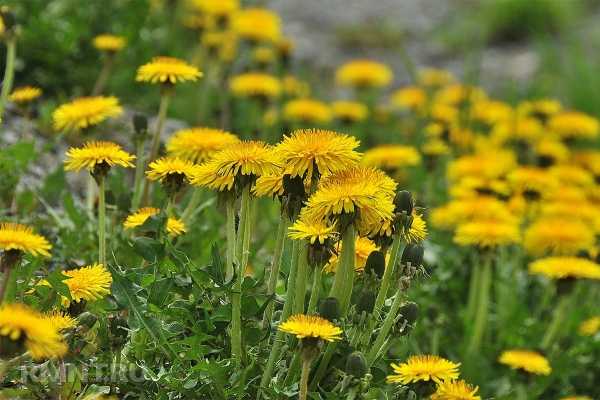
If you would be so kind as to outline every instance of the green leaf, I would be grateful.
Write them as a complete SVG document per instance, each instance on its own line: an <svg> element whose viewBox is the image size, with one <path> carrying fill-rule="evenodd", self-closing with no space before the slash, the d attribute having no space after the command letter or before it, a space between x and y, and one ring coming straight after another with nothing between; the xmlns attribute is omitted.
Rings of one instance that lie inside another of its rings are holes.
<svg viewBox="0 0 600 400"><path fill-rule="evenodd" d="M221 258L217 244L212 244L211 251L212 261L208 269L210 275L214 282L218 284L219 286L223 286L224 282L224 270L225 266Z"/></svg>
<svg viewBox="0 0 600 400"><path fill-rule="evenodd" d="M113 278L112 293L115 299L120 306L129 311L130 317L140 324L164 354L174 360L177 359L177 354L172 348L168 340L165 336L164 331L157 321L146 316L145 306L138 300L137 293L142 290L130 281L121 275L121 273L114 267L110 267Z"/></svg>
<svg viewBox="0 0 600 400"><path fill-rule="evenodd" d="M76 227L83 227L88 218L80 212L75 205L71 193L67 191L63 194L62 198L62 202L65 210L67 214L75 226Z"/></svg>
<svg viewBox="0 0 600 400"><path fill-rule="evenodd" d="M59 270L55 270L47 276L46 280L50 283L51 286L56 292L70 300L71 300L71 294L69 288L63 281L69 278Z"/></svg>
<svg viewBox="0 0 600 400"><path fill-rule="evenodd" d="M155 262L163 258L164 258L165 251L164 247L162 243L155 239L150 238L146 237L139 237L134 239L133 248L135 252L146 260L150 262Z"/></svg>

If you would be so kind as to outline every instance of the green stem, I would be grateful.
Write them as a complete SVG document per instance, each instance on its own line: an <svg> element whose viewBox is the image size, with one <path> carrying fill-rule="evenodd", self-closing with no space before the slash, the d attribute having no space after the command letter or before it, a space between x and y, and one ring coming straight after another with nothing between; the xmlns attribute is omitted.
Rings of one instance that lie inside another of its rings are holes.
<svg viewBox="0 0 600 400"><path fill-rule="evenodd" d="M155 130L151 145L151 150L149 158L147 160L149 164L157 158L160 146L160 139L163 127L166 119L168 107L171 99L171 94L167 90L163 90L161 97ZM141 203L144 205L148 203L148 198L150 195L150 186L147 180L143 180L143 193Z"/></svg>
<svg viewBox="0 0 600 400"><path fill-rule="evenodd" d="M109 53L105 59L102 69L96 81L92 92L92 96L97 96L102 93L110 75L112 68L114 60L114 54Z"/></svg>
<svg viewBox="0 0 600 400"><path fill-rule="evenodd" d="M328 343L324 354L319 363L319 365L315 373L311 382L310 387L313 388L319 383L327 371L330 362L335 352L337 346L337 342Z"/></svg>
<svg viewBox="0 0 600 400"><path fill-rule="evenodd" d="M308 357L303 357L302 365L302 369L299 390L299 400L306 400L308 391L308 380L310 371L311 359Z"/></svg>
<svg viewBox="0 0 600 400"><path fill-rule="evenodd" d="M404 296L401 287L399 287L396 293L395 298L382 326L370 351L367 356L367 365L370 367L374 362L379 354L382 347L383 346L394 323L402 302Z"/></svg>
<svg viewBox="0 0 600 400"><path fill-rule="evenodd" d="M313 281L310 299L309 302L307 314L312 314L316 312L317 307L320 295L322 283L322 278L323 274L322 269L319 265L313 269Z"/></svg>
<svg viewBox="0 0 600 400"><path fill-rule="evenodd" d="M248 250L246 236L248 232L246 225L248 223L250 208L250 186L247 185L242 192L240 218L238 230L238 234L236 240L236 258L238 262L233 290L232 301L231 345L232 356L235 358L238 366L242 366L242 358L243 354L242 345L241 304L242 294L242 287L246 265L244 260L248 260L246 254Z"/></svg>
<svg viewBox="0 0 600 400"><path fill-rule="evenodd" d="M551 347L554 342L560 338L561 328L563 327L564 321L568 311L571 297L568 295L562 295L556 308L553 314L553 318L551 323L543 338L541 343L541 347L543 350L547 350Z"/></svg>
<svg viewBox="0 0 600 400"><path fill-rule="evenodd" d="M349 225L343 235L342 246L342 252L331 290L330 295L338 299L340 304L340 308L343 316L345 316L348 310L354 279L355 249L355 234L354 225Z"/></svg>
<svg viewBox="0 0 600 400"><path fill-rule="evenodd" d="M10 93L12 89L13 82L14 76L14 67L16 55L16 38L13 36L7 39L7 55L4 76L0 98L0 120L2 120L5 107Z"/></svg>
<svg viewBox="0 0 600 400"><path fill-rule="evenodd" d="M88 178L87 182L86 193L86 208L90 214L91 215L93 215L96 187L96 183L93 177L90 175Z"/></svg>
<svg viewBox="0 0 600 400"><path fill-rule="evenodd" d="M477 303L477 292L481 275L481 270L479 267L475 266L476 267L471 269L471 274L469 286L469 290L467 303L465 315L465 323L468 324L473 320Z"/></svg>
<svg viewBox="0 0 600 400"><path fill-rule="evenodd" d="M294 296L294 286L296 281L298 260L299 260L299 251L302 247L298 240L294 240L292 243L292 256L289 274L288 276L286 297L281 316L281 321L287 320L293 308ZM267 388L272 377L275 364L279 359L280 352L283 344L285 343L284 332L278 330L276 334L266 367L265 368L260 384L260 388Z"/></svg>
<svg viewBox="0 0 600 400"><path fill-rule="evenodd" d="M489 302L493 271L492 270L492 261L491 257L487 257L484 261L479 282L477 293L477 306L474 323L474 328L468 348L468 353L471 354L479 350L485 333L488 317Z"/></svg>
<svg viewBox="0 0 600 400"><path fill-rule="evenodd" d="M194 187L193 192L187 205L183 213L182 214L181 219L183 220L184 224L189 225L191 219L199 205L202 199L202 195L203 191L200 187Z"/></svg>
<svg viewBox="0 0 600 400"><path fill-rule="evenodd" d="M136 167L134 183L134 194L132 198L132 204L131 208L134 212L138 210L140 206L141 197L142 193L142 185L144 178L145 158L144 154L145 140L141 140L137 143L136 150Z"/></svg>
<svg viewBox="0 0 600 400"><path fill-rule="evenodd" d="M286 215L282 215L279 222L274 252L270 267L268 284L267 289L267 296L272 296L275 294L279 272L282 260L282 256L285 245L287 229L290 221ZM272 300L266 307L262 323L263 328L270 324L274 308L274 303Z"/></svg>
<svg viewBox="0 0 600 400"><path fill-rule="evenodd" d="M293 314L300 314L304 313L305 300L307 279L308 275L307 248L308 246L306 242L299 243L300 249L299 253L298 266L297 277L295 285L295 297L293 310Z"/></svg>
<svg viewBox="0 0 600 400"><path fill-rule="evenodd" d="M235 199L231 198L226 201L226 244L227 248L226 253L226 268L225 275L226 281L230 281L233 277L234 273L235 256L236 242L235 219Z"/></svg>
<svg viewBox="0 0 600 400"><path fill-rule="evenodd" d="M401 235L395 235L390 254L390 256L381 281L381 285L377 295L373 312L374 319L378 320L382 308L385 302L391 281L399 255L404 243Z"/></svg>
<svg viewBox="0 0 600 400"><path fill-rule="evenodd" d="M106 215L105 192L105 176L99 176L98 179L99 196L98 211L98 221L99 253L99 263L106 266Z"/></svg>
<svg viewBox="0 0 600 400"><path fill-rule="evenodd" d="M4 298L5 296L6 290L10 281L12 268L8 267L9 268L3 268L4 270L3 278L1 283L0 284L0 305L4 302Z"/></svg>

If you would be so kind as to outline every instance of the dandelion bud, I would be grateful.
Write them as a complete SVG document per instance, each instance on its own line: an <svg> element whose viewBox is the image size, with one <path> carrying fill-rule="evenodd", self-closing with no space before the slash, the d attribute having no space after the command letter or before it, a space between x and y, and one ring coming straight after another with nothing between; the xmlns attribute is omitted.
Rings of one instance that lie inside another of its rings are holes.
<svg viewBox="0 0 600 400"><path fill-rule="evenodd" d="M371 252L368 257L365 266L365 273L371 273L375 275L379 278L382 278L385 270L385 258L384 254L380 251L376 250Z"/></svg>
<svg viewBox="0 0 600 400"><path fill-rule="evenodd" d="M413 266L418 266L422 264L423 260L424 253L424 249L422 245L418 244L408 244L405 248L402 255L401 259L401 263L405 265L409 263Z"/></svg>
<svg viewBox="0 0 600 400"><path fill-rule="evenodd" d="M112 348L116 350L122 347L126 343L128 335L128 326L127 322L124 318L119 315L109 317L110 341Z"/></svg>
<svg viewBox="0 0 600 400"><path fill-rule="evenodd" d="M2 7L0 10L0 18L2 23L4 27L4 32L0 32L0 36L5 35L7 36L14 33L17 23L16 18L13 12L7 7Z"/></svg>
<svg viewBox="0 0 600 400"><path fill-rule="evenodd" d="M321 317L331 321L338 319L341 314L339 301L334 297L328 297L320 301L319 306L319 314Z"/></svg>
<svg viewBox="0 0 600 400"><path fill-rule="evenodd" d="M286 194L297 197L304 198L306 194L305 191L303 180L300 176L296 176L292 177L289 175L285 175L283 178L283 187Z"/></svg>
<svg viewBox="0 0 600 400"><path fill-rule="evenodd" d="M367 291L363 291L360 295L357 301L356 305L356 309L359 314L363 312L370 314L374 310L375 300L376 300L375 295L376 294L369 290Z"/></svg>
<svg viewBox="0 0 600 400"><path fill-rule="evenodd" d="M402 315L402 320L406 322L409 325L413 325L418 317L419 308L417 303L412 302L408 302L401 306L399 310L399 314Z"/></svg>
<svg viewBox="0 0 600 400"><path fill-rule="evenodd" d="M346 363L346 373L360 379L364 377L368 372L368 368L366 359L364 355L360 351L355 351L348 356Z"/></svg>
<svg viewBox="0 0 600 400"><path fill-rule="evenodd" d="M396 193L394 200L395 209L394 212L397 213L404 213L407 215L411 215L414 207L414 200L411 192L405 190L401 190Z"/></svg>
<svg viewBox="0 0 600 400"><path fill-rule="evenodd" d="M78 324L79 328L86 330L86 331L92 328L97 321L98 319L95 315L89 312L82 312L78 317Z"/></svg>
<svg viewBox="0 0 600 400"><path fill-rule="evenodd" d="M148 120L146 116L142 114L138 113L136 113L133 117L133 125L136 136L138 136L142 137L146 135L148 131Z"/></svg>

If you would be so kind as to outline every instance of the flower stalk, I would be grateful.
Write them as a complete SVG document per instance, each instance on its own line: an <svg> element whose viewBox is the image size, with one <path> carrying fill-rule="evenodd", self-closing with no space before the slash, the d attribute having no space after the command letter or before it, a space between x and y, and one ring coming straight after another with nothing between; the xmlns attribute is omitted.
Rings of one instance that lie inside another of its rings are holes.
<svg viewBox="0 0 600 400"><path fill-rule="evenodd" d="M106 266L106 215L105 192L105 176L101 175L97 177L98 183L99 192L98 215L98 227L99 249L99 263Z"/></svg>
<svg viewBox="0 0 600 400"><path fill-rule="evenodd" d="M276 239L275 247L270 267L268 284L267 287L267 296L274 296L276 289L277 281L282 260L283 251L285 246L287 229L289 225L289 220L286 215L282 215L279 222ZM266 307L262 323L263 328L270 324L271 322L274 306L273 300Z"/></svg>
<svg viewBox="0 0 600 400"><path fill-rule="evenodd" d="M561 328L568 312L571 299L571 296L566 294L562 295L556 308L553 314L553 318L551 323L544 336L541 343L541 347L544 351L550 349L554 342L560 338Z"/></svg>
<svg viewBox="0 0 600 400"><path fill-rule="evenodd" d="M346 229L343 235L342 244L342 253L340 263L336 272L330 295L337 298L340 303L340 307L343 316L347 313L349 306L354 279L355 249L355 230L353 225L351 223Z"/></svg>
<svg viewBox="0 0 600 400"><path fill-rule="evenodd" d="M7 55L1 94L0 95L0 119L4 118L3 117L4 111L10 92L11 92L14 78L14 70L16 55L16 37L13 35L11 35L6 39Z"/></svg>
<svg viewBox="0 0 600 400"><path fill-rule="evenodd" d="M372 346L370 351L367 356L367 365L370 367L374 362L380 353L388 337L389 333L395 322L399 310L403 300L403 291L402 286L399 286L391 307L377 336L375 341Z"/></svg>
<svg viewBox="0 0 600 400"><path fill-rule="evenodd" d="M479 349L485 333L488 317L488 313L493 271L492 270L492 257L486 257L482 266L481 267L480 275L476 298L477 298L477 306L475 311L474 328L468 347L468 353L472 354Z"/></svg>

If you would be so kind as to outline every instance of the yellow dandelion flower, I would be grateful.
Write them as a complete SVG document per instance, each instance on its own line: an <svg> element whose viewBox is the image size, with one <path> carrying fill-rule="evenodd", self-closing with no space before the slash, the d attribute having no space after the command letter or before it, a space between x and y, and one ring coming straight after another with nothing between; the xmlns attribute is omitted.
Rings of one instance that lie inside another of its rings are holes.
<svg viewBox="0 0 600 400"><path fill-rule="evenodd" d="M240 8L239 0L193 0L193 4L198 11L211 15L216 16L226 16L232 14Z"/></svg>
<svg viewBox="0 0 600 400"><path fill-rule="evenodd" d="M572 162L578 166L587 170L596 176L600 176L600 151L596 150L579 150L574 152L572 156Z"/></svg>
<svg viewBox="0 0 600 400"><path fill-rule="evenodd" d="M279 16L275 13L269 10L261 8L247 8L235 13L233 20L233 29L241 38L258 42L277 42L281 36L281 21Z"/></svg>
<svg viewBox="0 0 600 400"><path fill-rule="evenodd" d="M119 100L115 97L95 96L97 97L84 97L78 98L69 103L64 104L58 107L53 113L53 126L55 131L76 131L96 125L104 121L109 118L113 118L122 114L123 110L119 103Z"/></svg>
<svg viewBox="0 0 600 400"><path fill-rule="evenodd" d="M455 78L452 73L446 70L433 68L426 68L418 70L417 82L421 85L427 87L439 87L448 85L454 82Z"/></svg>
<svg viewBox="0 0 600 400"><path fill-rule="evenodd" d="M533 147L535 152L543 163L550 165L563 162L569 158L570 152L567 146L560 141L548 138L545 138L538 141Z"/></svg>
<svg viewBox="0 0 600 400"><path fill-rule="evenodd" d="M357 228L364 234L370 233L374 226L379 226L392 219L392 214L394 209L393 200L395 193L396 183L381 171L370 167L359 166L335 173L322 179L316 192L308 199L307 204L301 211L308 219L326 219L338 217L342 214L355 214Z"/></svg>
<svg viewBox="0 0 600 400"><path fill-rule="evenodd" d="M336 82L342 86L361 87L384 87L389 85L393 79L393 72L387 65L374 61L363 59L348 62L340 67L336 72Z"/></svg>
<svg viewBox="0 0 600 400"><path fill-rule="evenodd" d="M102 164L110 166L121 166L126 168L135 166L132 162L136 157L128 153L123 150L120 145L112 142L94 142L86 142L81 148L71 148L67 151L64 163L64 167L66 171L78 171L82 169L93 171L96 166Z"/></svg>
<svg viewBox="0 0 600 400"><path fill-rule="evenodd" d="M42 236L34 233L33 229L27 226L16 223L8 222L0 223L0 250L7 251L15 250L31 254L31 255L36 256L50 257L51 244Z"/></svg>
<svg viewBox="0 0 600 400"><path fill-rule="evenodd" d="M416 243L424 241L427 236L427 225L421 214L413 213L413 220L411 226L408 230L404 230L402 235L404 239L407 243Z"/></svg>
<svg viewBox="0 0 600 400"><path fill-rule="evenodd" d="M93 40L93 46L97 49L102 51L111 52L117 52L123 49L126 45L126 41L123 37L110 34L103 34L96 36Z"/></svg>
<svg viewBox="0 0 600 400"><path fill-rule="evenodd" d="M231 78L229 85L231 91L235 96L244 97L248 97L255 96L270 99L278 97L281 92L281 82L274 76L263 73L244 73Z"/></svg>
<svg viewBox="0 0 600 400"><path fill-rule="evenodd" d="M548 124L550 131L556 134L561 138L594 138L598 136L599 129L600 125L597 119L587 114L575 111L563 111L552 116L549 121Z"/></svg>
<svg viewBox="0 0 600 400"><path fill-rule="evenodd" d="M591 397L587 396L569 396L565 397L563 397L559 400L593 400Z"/></svg>
<svg viewBox="0 0 600 400"><path fill-rule="evenodd" d="M387 383L396 383L405 385L424 381L427 382L432 381L438 384L447 381L458 379L459 373L458 369L461 363L455 363L435 355L418 355L409 357L407 361L401 364L391 363L394 374L387 376Z"/></svg>
<svg viewBox="0 0 600 400"><path fill-rule="evenodd" d="M525 231L523 245L525 249L530 255L541 256L548 254L557 255L575 255L581 250L591 249L595 243L595 236L593 230L580 221L576 220L561 218L544 218L536 221L529 226Z"/></svg>
<svg viewBox="0 0 600 400"><path fill-rule="evenodd" d="M162 182L170 176L177 176L183 178L189 182L194 177L197 166L190 161L175 157L162 157L150 163L149 170L145 172L149 180Z"/></svg>
<svg viewBox="0 0 600 400"><path fill-rule="evenodd" d="M72 300L76 302L84 301L93 301L101 299L110 293L112 281L112 277L109 271L105 268L103 264L96 264L63 272L68 278L63 281L69 288Z"/></svg>
<svg viewBox="0 0 600 400"><path fill-rule="evenodd" d="M560 164L562 165L555 165L549 169L549 173L557 179L561 183L566 186L578 186L585 189L591 188L595 185L594 176L588 171L576 165Z"/></svg>
<svg viewBox="0 0 600 400"><path fill-rule="evenodd" d="M546 170L540 168L530 167L519 167L508 174L507 179L511 188L514 192L535 196L536 199L539 198L544 191L555 189L559 183L557 178Z"/></svg>
<svg viewBox="0 0 600 400"><path fill-rule="evenodd" d="M508 208L506 204L496 198L489 196L478 196L476 197L455 200L443 206L434 209L431 214L430 220L433 225L441 229L453 229L457 224L466 223L475 220L490 220L494 219L505 221L514 219L514 217Z"/></svg>
<svg viewBox="0 0 600 400"><path fill-rule="evenodd" d="M196 127L194 128L180 130L176 132L171 136L166 145L167 151L170 155L195 162L203 162L211 158L214 153L228 146L240 142L239 138L232 133L218 129L203 127Z"/></svg>
<svg viewBox="0 0 600 400"><path fill-rule="evenodd" d="M299 217L293 225L288 228L288 236L293 239L298 240L306 240L310 242L310 244L315 244L318 240L319 244L324 244L326 240L335 238L339 235L335 231L335 227L329 225L325 222L321 220L305 220Z"/></svg>
<svg viewBox="0 0 600 400"><path fill-rule="evenodd" d="M423 110L427 102L427 93L422 88L415 86L408 86L410 87L405 87L398 90L393 93L391 99L391 103L392 105L401 109L406 109L410 110L417 111Z"/></svg>
<svg viewBox="0 0 600 400"><path fill-rule="evenodd" d="M283 109L283 115L285 119L293 122L320 123L322 124L327 123L332 119L332 111L328 105L320 101L307 98L298 99L292 100L286 103Z"/></svg>
<svg viewBox="0 0 600 400"><path fill-rule="evenodd" d="M25 86L19 87L14 89L10 95L9 98L10 101L17 104L25 104L37 99L42 95L42 91L40 88L31 86Z"/></svg>
<svg viewBox="0 0 600 400"><path fill-rule="evenodd" d="M432 400L481 400L481 397L477 395L478 387L469 384L462 380L455 380L451 381L446 381L439 384L435 393L429 398Z"/></svg>
<svg viewBox="0 0 600 400"><path fill-rule="evenodd" d="M415 148L411 146L397 145L380 145L367 150L364 155L362 162L366 165L377 167L387 170L395 170L401 168L415 166L419 164L421 160L421 156Z"/></svg>
<svg viewBox="0 0 600 400"><path fill-rule="evenodd" d="M474 221L459 224L456 229L454 238L454 242L462 246L477 246L483 248L502 246L517 243L520 238L519 226L517 220L506 220L502 221L495 219L490 219L486 220L472 220Z"/></svg>
<svg viewBox="0 0 600 400"><path fill-rule="evenodd" d="M195 67L179 59L171 57L154 57L152 61L139 67L137 71L136 81L141 82L168 84L175 84L179 82L196 81L204 75Z"/></svg>
<svg viewBox="0 0 600 400"><path fill-rule="evenodd" d="M305 98L310 95L310 87L308 83L297 78L291 75L286 75L282 80L282 85L283 91L287 96L294 97L298 97Z"/></svg>
<svg viewBox="0 0 600 400"><path fill-rule="evenodd" d="M500 356L498 361L502 364L506 365L513 369L519 369L535 375L549 375L551 372L551 367L547 359L542 355L534 351L516 349L512 350L504 351Z"/></svg>
<svg viewBox="0 0 600 400"><path fill-rule="evenodd" d="M486 99L486 94L481 88L473 86L456 83L444 87L437 92L434 101L438 103L457 106L464 104L467 102L473 104Z"/></svg>
<svg viewBox="0 0 600 400"><path fill-rule="evenodd" d="M358 237L355 242L355 262L354 267L355 271L360 273L364 271L368 257L374 251L379 250L379 248L373 241L368 238L364 237ZM323 271L327 273L334 273L337 269L339 262L339 258L337 254L333 254L327 264L324 266Z"/></svg>
<svg viewBox="0 0 600 400"><path fill-rule="evenodd" d="M549 257L537 260L529 264L529 271L531 274L542 275L552 279L565 279L569 278L584 279L600 280L600 266L594 262L586 259L574 257Z"/></svg>
<svg viewBox="0 0 600 400"><path fill-rule="evenodd" d="M333 173L347 169L357 164L361 155L355 150L360 144L354 137L327 130L310 129L293 131L290 136L285 136L280 144L276 146L276 151L281 160L284 175L304 177L305 181L310 184L313 174L317 173L321 176L327 176Z"/></svg>
<svg viewBox="0 0 600 400"><path fill-rule="evenodd" d="M538 99L524 102L518 105L518 110L520 114L529 115L540 117L544 119L548 117L561 111L562 107L561 103L559 101L552 99Z"/></svg>
<svg viewBox="0 0 600 400"><path fill-rule="evenodd" d="M228 147L216 153L212 159L197 168L192 184L202 186L206 186L212 189L220 191L231 189L236 179L245 176L252 179L265 175L274 175L280 171L279 159L271 146L259 141L244 141Z"/></svg>
<svg viewBox="0 0 600 400"><path fill-rule="evenodd" d="M331 342L341 340L342 329L336 326L326 319L313 315L296 314L291 316L284 322L279 325L278 330L291 334L295 336L299 339L316 339Z"/></svg>
<svg viewBox="0 0 600 400"><path fill-rule="evenodd" d="M366 119L368 115L368 110L367 106L362 103L353 101L337 101L332 103L331 107L334 117L339 120L347 122L358 122L362 121Z"/></svg>
<svg viewBox="0 0 600 400"><path fill-rule="evenodd" d="M447 173L450 180L454 181L469 176L480 177L490 179L501 177L505 175L516 167L516 160L515 156L511 151L499 150L487 151L461 157L450 163L448 167Z"/></svg>
<svg viewBox="0 0 600 400"><path fill-rule="evenodd" d="M450 153L450 149L448 145L442 140L436 139L430 139L425 142L421 148L422 153L427 156L433 157L446 155Z"/></svg>
<svg viewBox="0 0 600 400"><path fill-rule="evenodd" d="M438 123L445 125L451 125L457 122L459 115L459 109L455 106L438 102L434 102L430 107L429 113L432 119Z"/></svg>
<svg viewBox="0 0 600 400"><path fill-rule="evenodd" d="M124 222L123 225L126 229L132 229L137 227L143 225L146 220L151 217L158 214L160 211L160 209L151 207L145 207L138 210L134 213L129 215ZM184 223L179 218L169 217L167 220L166 231L172 236L178 236L186 232L186 228Z"/></svg>
<svg viewBox="0 0 600 400"><path fill-rule="evenodd" d="M44 315L44 319L49 322L54 328L56 330L59 332L65 331L76 327L77 323L75 319L68 315L62 312L56 311Z"/></svg>
<svg viewBox="0 0 600 400"><path fill-rule="evenodd" d="M66 354L68 347L58 329L54 326L52 322L36 311L23 304L6 304L0 306L0 336L6 337L9 340L17 342L23 340L25 347L29 352L34 360L41 360L49 358L61 357Z"/></svg>
<svg viewBox="0 0 600 400"><path fill-rule="evenodd" d="M521 118L504 120L495 125L491 134L496 143L519 142L535 143L545 134L544 127L537 119L528 117L519 117Z"/></svg>
<svg viewBox="0 0 600 400"><path fill-rule="evenodd" d="M581 221L592 228L596 233L600 232L600 208L587 201L577 201L569 202L546 200L539 206L539 217L543 219L572 219Z"/></svg>
<svg viewBox="0 0 600 400"><path fill-rule="evenodd" d="M593 336L600 332L600 316L595 316L585 320L581 323L578 329L580 335L587 336Z"/></svg>
<svg viewBox="0 0 600 400"><path fill-rule="evenodd" d="M263 175L258 178L252 190L253 194L258 197L265 196L281 196L285 193L283 185L283 175L280 173L274 173L276 174Z"/></svg>
<svg viewBox="0 0 600 400"><path fill-rule="evenodd" d="M511 192L510 188L507 182L500 178L496 179L496 178L491 179L486 177L466 176L454 184L452 186L449 191L450 196L457 199L472 198L479 196L508 196Z"/></svg>
<svg viewBox="0 0 600 400"><path fill-rule="evenodd" d="M259 46L252 51L252 60L256 63L260 65L269 65L273 63L277 60L277 55L274 49L270 47L266 46Z"/></svg>
<svg viewBox="0 0 600 400"><path fill-rule="evenodd" d="M501 122L511 119L513 115L513 110L511 106L504 102L486 99L475 102L472 106L471 113L471 117L475 120L483 123L489 126L493 126Z"/></svg>

